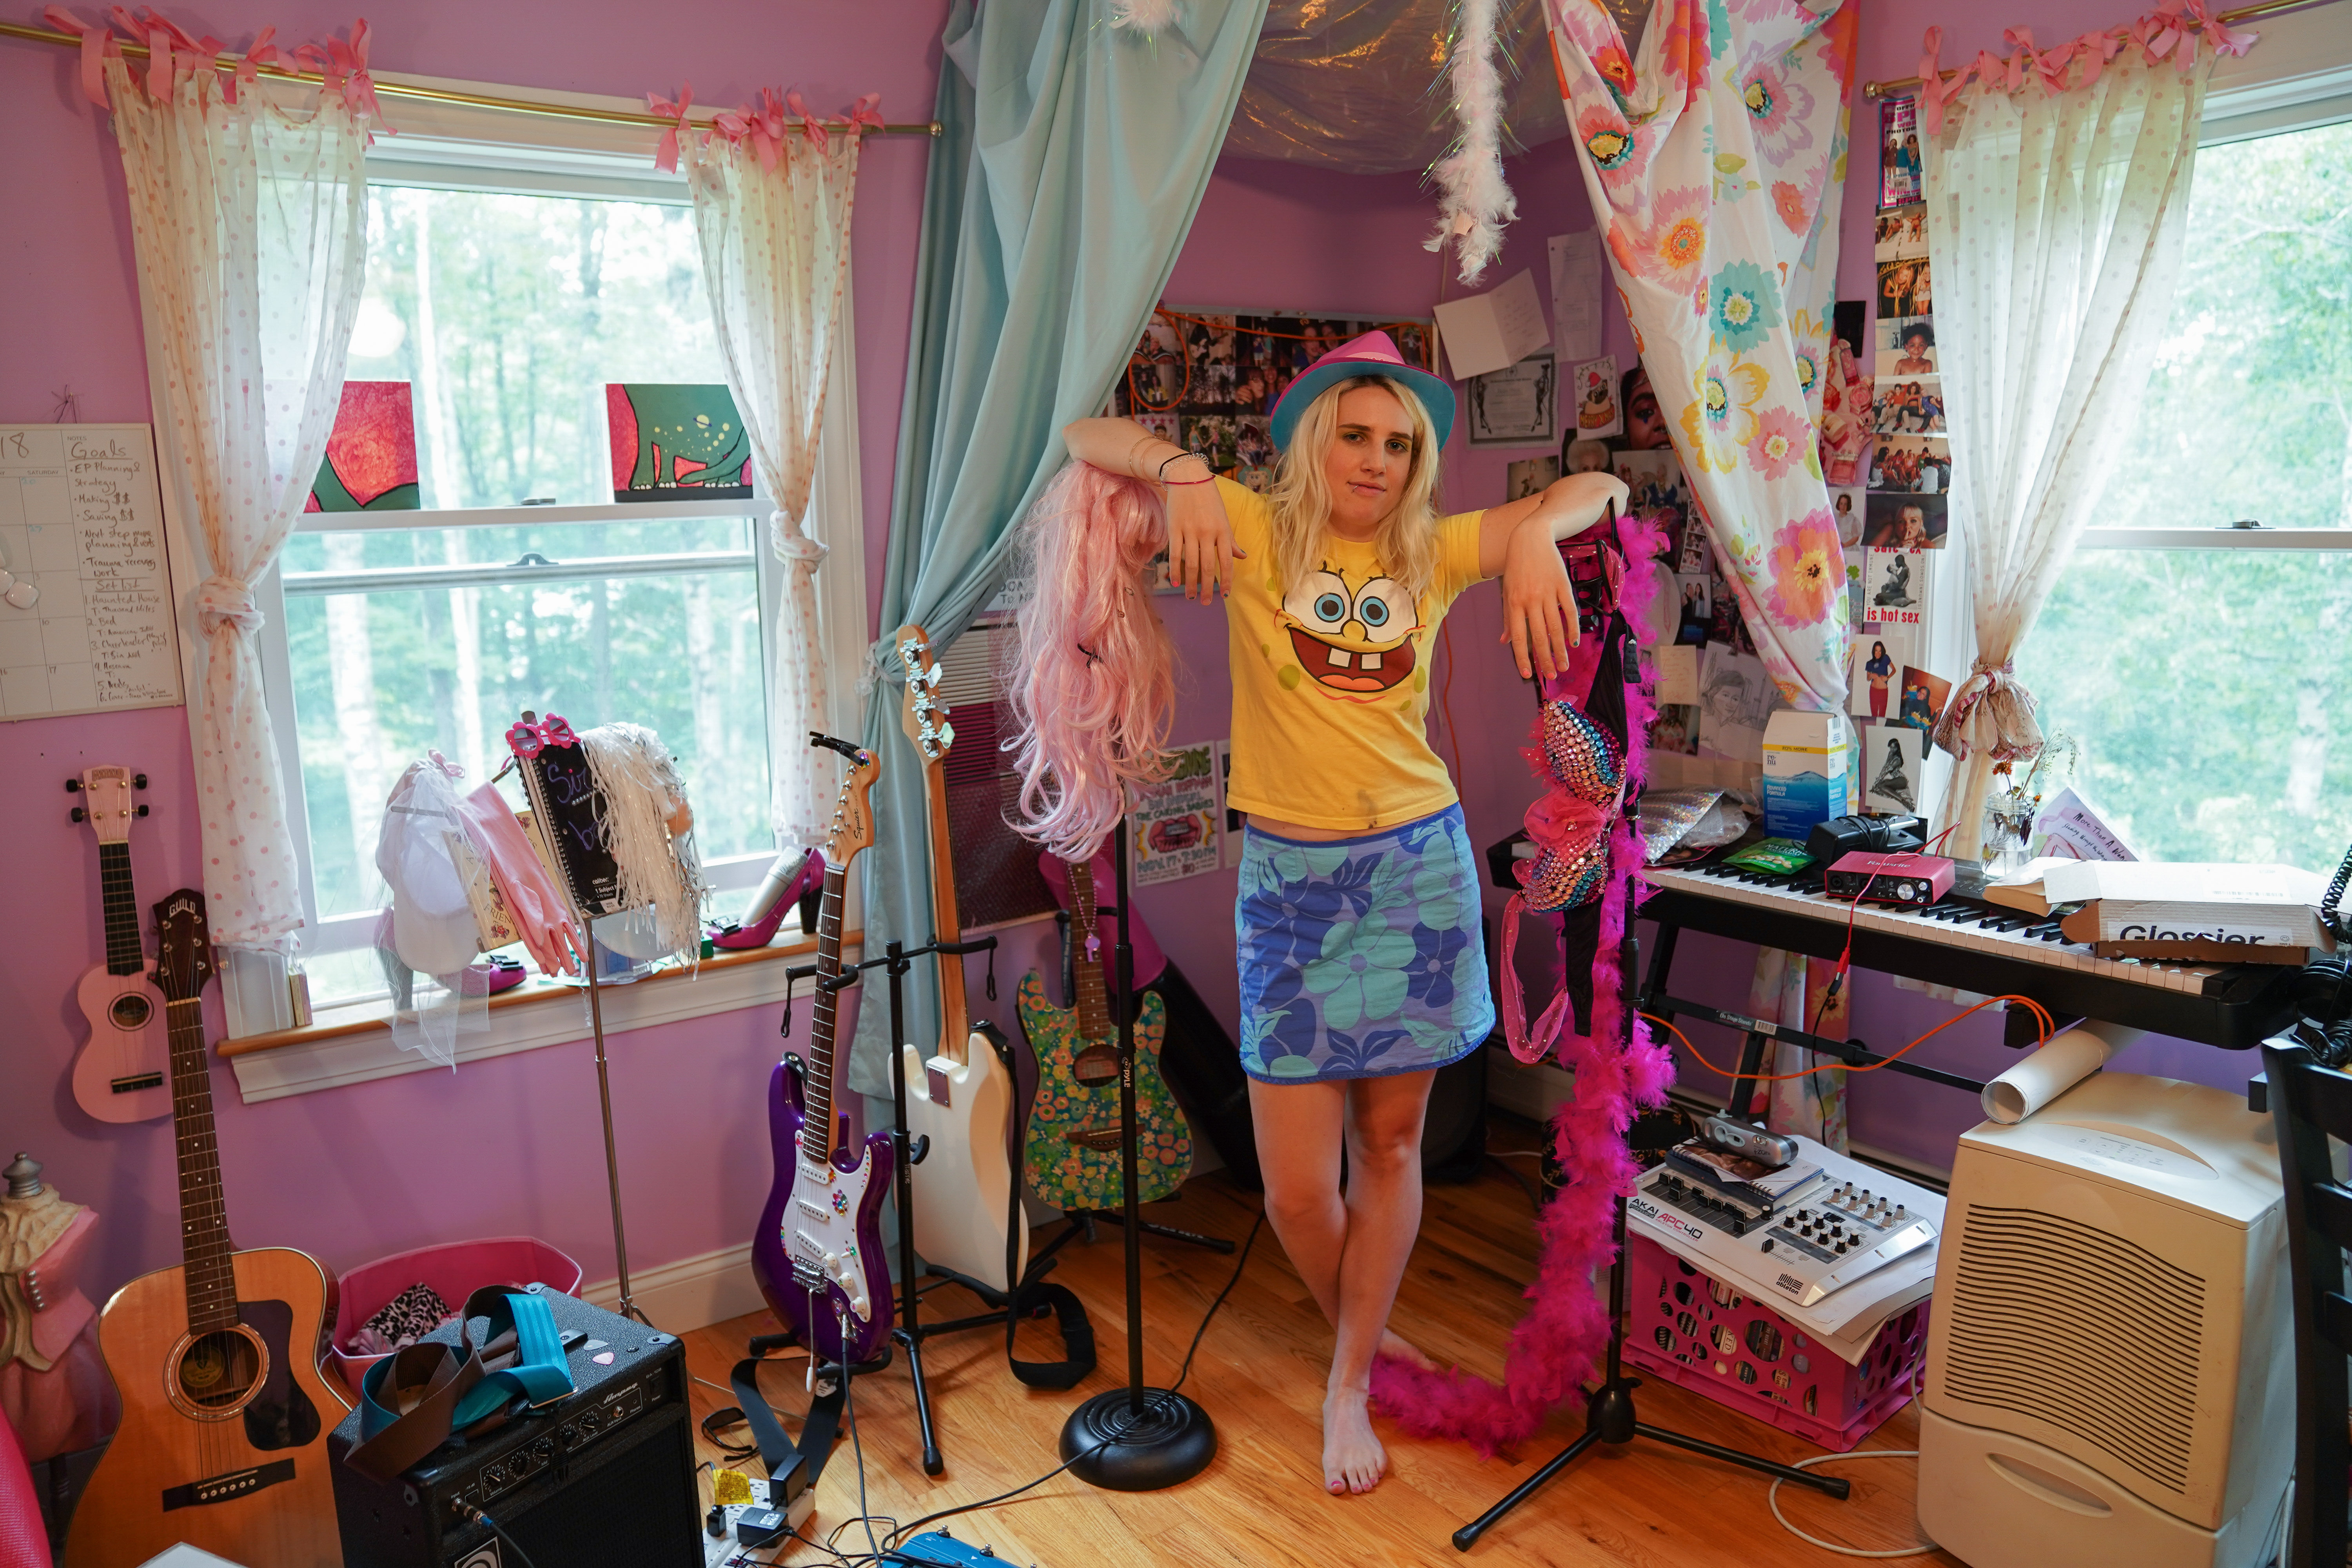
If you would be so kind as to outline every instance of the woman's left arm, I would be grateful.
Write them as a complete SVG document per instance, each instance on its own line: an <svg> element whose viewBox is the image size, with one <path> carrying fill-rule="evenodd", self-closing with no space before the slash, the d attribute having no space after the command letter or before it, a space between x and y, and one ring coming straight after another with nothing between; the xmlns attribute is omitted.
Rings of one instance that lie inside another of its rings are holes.
<svg viewBox="0 0 2352 1568"><path fill-rule="evenodd" d="M1481 518L1478 542L1481 576L1501 576L1505 615L1503 640L1511 643L1521 679L1538 675L1549 679L1566 667L1568 649L1580 639L1573 593L1556 545L1600 521L1612 505L1622 513L1631 493L1624 482L1607 473L1583 473L1557 480L1539 495L1487 510Z"/></svg>

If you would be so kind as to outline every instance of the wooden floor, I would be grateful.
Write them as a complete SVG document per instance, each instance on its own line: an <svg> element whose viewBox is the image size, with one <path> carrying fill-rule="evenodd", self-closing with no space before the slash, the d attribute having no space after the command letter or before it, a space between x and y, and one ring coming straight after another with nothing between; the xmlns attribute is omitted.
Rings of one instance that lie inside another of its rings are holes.
<svg viewBox="0 0 2352 1568"><path fill-rule="evenodd" d="M1268 1226L1202 1344L1187 1388L1212 1414L1221 1440L1217 1460L1193 1482L1153 1495L1098 1491L1064 1474L1013 1502L945 1521L959 1539L1036 1568L1091 1568L1095 1565L1433 1564L1461 1562L1448 1537L1536 1469L1581 1430L1581 1411L1561 1413L1517 1460L1483 1461L1462 1445L1411 1439L1375 1417L1392 1460L1390 1479L1366 1498L1331 1499L1320 1489L1318 1420L1330 1333ZM924 1354L946 1473L922 1474L910 1389L899 1364L855 1385L867 1509L900 1521L1009 1490L1054 1468L1062 1421L1080 1399L1124 1382L1127 1352L1119 1234L1107 1226L1095 1245L1073 1244L1053 1277L1086 1300L1098 1341L1099 1368L1077 1390L1057 1394L1023 1388L1007 1372L1001 1330L931 1341ZM1630 1568L1736 1563L1749 1568L1846 1562L1784 1532L1767 1509L1767 1480L1701 1458L1640 1442L1583 1458L1486 1535L1469 1556L1517 1564L1623 1564ZM1532 1211L1523 1188L1494 1164L1475 1185L1433 1188L1392 1326L1435 1357L1494 1376L1534 1266ZM1889 1549L1913 1543L1914 1459L1833 1465L1855 1488L1847 1502L1784 1486L1782 1510L1801 1530L1861 1549ZM1146 1381L1165 1386L1234 1260L1194 1247L1147 1237L1143 1258ZM1821 1451L1803 1441L1672 1386L1650 1382L1637 1395L1643 1421L1786 1461ZM1174 1201L1147 1207L1147 1219L1242 1240L1259 1201L1215 1174L1194 1179ZM697 1417L735 1401L722 1388L750 1334L775 1331L768 1314L751 1314L687 1336L694 1388ZM845 1440L825 1468L810 1532L818 1539L859 1514L857 1459ZM795 1362L780 1361L765 1386L793 1429L805 1403ZM1916 1410L1908 1406L1864 1442L1864 1449L1916 1447ZM982 1310L961 1288L948 1286L925 1298L926 1312L943 1318ZM1024 1358L1058 1358L1055 1336L1024 1327ZM866 1552L865 1528L851 1522L838 1539L843 1550ZM784 1563L824 1563L822 1551L795 1546ZM1957 1566L1958 1559L1930 1552L1908 1561Z"/></svg>

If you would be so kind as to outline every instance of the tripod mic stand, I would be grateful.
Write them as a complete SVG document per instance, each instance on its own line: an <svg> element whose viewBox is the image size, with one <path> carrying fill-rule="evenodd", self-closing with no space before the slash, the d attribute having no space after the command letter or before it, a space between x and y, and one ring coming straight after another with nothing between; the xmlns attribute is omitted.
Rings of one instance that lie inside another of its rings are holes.
<svg viewBox="0 0 2352 1568"><path fill-rule="evenodd" d="M1639 1421L1633 1392L1643 1381L1625 1374L1622 1359L1627 1306L1626 1268L1623 1254L1626 1237L1626 1195L1621 1192L1615 1197L1612 1225L1613 1263L1610 1271L1609 1309L1611 1328L1602 1382L1587 1394L1586 1430L1567 1447L1478 1518L1456 1531L1450 1538L1457 1551L1467 1552L1486 1531L1528 1500L1548 1481L1598 1444L1626 1445L1638 1436L1741 1467L1843 1500L1852 1490L1849 1481L1786 1465ZM1620 950L1626 1018L1625 1049L1630 1047L1637 1008L1632 980L1636 965L1636 942L1629 915L1626 934Z"/></svg>
<svg viewBox="0 0 2352 1568"><path fill-rule="evenodd" d="M1114 952L1120 1085L1120 1104L1129 1386L1094 1396L1071 1414L1060 1436L1060 1452L1076 1477L1097 1487L1126 1491L1155 1490L1181 1483L1203 1470L1216 1455L1214 1426L1204 1408L1186 1395L1144 1385L1138 1123L1126 821L1112 830L1118 936Z"/></svg>

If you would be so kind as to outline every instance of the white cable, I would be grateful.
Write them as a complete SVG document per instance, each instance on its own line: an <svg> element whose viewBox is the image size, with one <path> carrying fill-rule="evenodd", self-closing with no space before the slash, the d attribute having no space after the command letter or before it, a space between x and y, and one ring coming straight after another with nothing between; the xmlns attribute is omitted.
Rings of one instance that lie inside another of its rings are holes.
<svg viewBox="0 0 2352 1568"><path fill-rule="evenodd" d="M1768 1491L1768 1503L1777 1521L1790 1533L1809 1543L1836 1554L1857 1558L1887 1559L1915 1557L1940 1551L1939 1547L1930 1542L1910 1548L1884 1551L1867 1551L1843 1546L1814 1537L1792 1526L1781 1512L1776 1498L1786 1479L1776 1479ZM1795 1461L1791 1468L1801 1469L1821 1464L1841 1460L1918 1457L1918 1450L1862 1450L1850 1453L1821 1455Z"/></svg>

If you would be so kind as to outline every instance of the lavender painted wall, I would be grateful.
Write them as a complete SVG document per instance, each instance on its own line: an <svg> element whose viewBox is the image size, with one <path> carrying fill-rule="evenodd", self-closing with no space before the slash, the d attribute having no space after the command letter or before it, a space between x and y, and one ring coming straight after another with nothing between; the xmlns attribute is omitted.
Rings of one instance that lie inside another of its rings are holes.
<svg viewBox="0 0 2352 1568"><path fill-rule="evenodd" d="M304 1247L333 1269L450 1236L532 1232L573 1253L594 1279L612 1271L593 1074L585 1043L250 1107L238 1103L230 1074L215 1073L224 1171L241 1241ZM82 1028L69 999L73 979L103 951L87 830L68 823L61 780L94 762L129 762L151 774L153 814L132 842L142 901L200 879L187 732L181 710L0 724L0 819L12 824L12 900L0 935L0 1155L31 1149L68 1194L106 1215L96 1287L175 1260L175 1184L165 1127L102 1128L73 1106L65 1076ZM417 0L375 35L379 68L621 95L693 80L702 101L737 101L765 82L797 84L822 108L878 88L891 119L920 118L932 101L944 0L779 7L717 0L690 32L643 28L635 14L608 5L550 29L533 14ZM68 384L86 420L146 420L149 407L119 163L62 50L0 40L0 207L13 216L0 241L11 308L0 316L0 421L42 421ZM1360 179L1234 160L1220 166L1168 292L1173 303L1421 316L1442 288L1435 258L1421 248L1432 209L1411 175ZM740 1243L770 1175L760 1104L775 1051L773 1009L756 1009L621 1036L614 1044L614 1094L637 1269ZM872 142L863 166L856 236L860 395L870 580L877 584L905 363L926 143L912 138ZM1475 843L1507 835L1537 792L1517 753L1530 710L1499 648L1496 591L1486 585L1457 604L1440 659L1438 747L1457 767ZM1138 905L1213 1005L1234 1013L1230 873L1152 890ZM1856 1087L1855 1136L1940 1163L1972 1116L1958 1095L1884 1076ZM1494 279L1532 267L1546 295L1544 237L1591 222L1566 143L1511 161L1522 212ZM1179 740L1223 735L1228 723L1222 612L1161 599L1186 668L1175 730ZM1925 0L1867 0L1861 74L1895 76L1912 69ZM297 38L328 32L340 18L315 6L272 10L217 0L175 19L240 43L265 22ZM1874 1044L1900 1043L1949 1011L1864 977L1856 1028ZM1690 942L1684 973L1694 992L1730 1003L1744 999L1751 951L1734 942ZM1457 443L1448 453L1447 504L1465 510L1500 499L1506 455ZM1000 1002L972 991L975 1012L1011 1026L1012 980L1051 959L1049 923L1012 932L1000 957ZM1866 289L1870 156L1856 154L1843 278ZM2006 1059L1990 1028L1951 1030L1921 1054L1982 1071ZM2216 1052L2141 1047L2147 1067L2228 1079ZM1997 19L1953 27L1948 56L1997 42ZM1612 319L1609 347L1629 356L1631 331ZM2107 20L2071 0L2069 26ZM1730 1044L1699 1037L1720 1060Z"/></svg>

